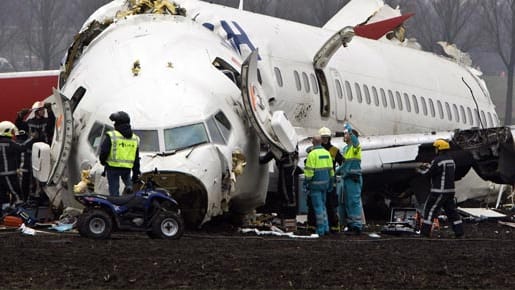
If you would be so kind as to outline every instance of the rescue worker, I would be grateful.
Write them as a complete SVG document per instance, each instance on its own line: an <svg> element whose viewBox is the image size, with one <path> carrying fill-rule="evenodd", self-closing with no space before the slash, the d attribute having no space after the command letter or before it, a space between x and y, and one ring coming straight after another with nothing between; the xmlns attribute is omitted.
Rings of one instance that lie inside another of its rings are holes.
<svg viewBox="0 0 515 290"><path fill-rule="evenodd" d="M32 138L32 143L27 144L26 150L23 154L23 172L21 182L22 182L21 187L27 197L33 197L37 198L39 203L42 204L48 203L48 197L42 189L44 185L44 183L38 181L33 177L31 160L32 158L32 144L38 142L43 142L51 145L55 124L55 116L52 110L51 103L46 103L38 101L33 104L31 109L24 109L18 112L15 123L18 128ZM22 134L21 138L25 138Z"/></svg>
<svg viewBox="0 0 515 290"><path fill-rule="evenodd" d="M338 214L338 198L336 190L336 182L332 188L327 195L326 206L329 224L331 233L336 233L340 231L340 226ZM333 170L336 170L336 165L340 166L343 162L343 157L337 147L331 144L331 133L330 129L326 127L321 127L318 134L322 137L322 147L328 151L331 155L332 160L333 164ZM308 221L308 227L314 228L316 223L313 211L313 208L308 197L308 215L307 219Z"/></svg>
<svg viewBox="0 0 515 290"><path fill-rule="evenodd" d="M332 189L334 182L334 171L332 165L332 160L329 152L321 146L322 141L320 136L314 136L312 140L313 147L307 157L304 172L305 176L304 185L305 190L309 190L309 195L313 206L316 219L316 232L320 237L330 232L329 229L326 206L326 196L328 191Z"/></svg>
<svg viewBox="0 0 515 290"><path fill-rule="evenodd" d="M457 238L462 237L464 233L462 221L456 209L455 194L455 170L456 166L454 161L448 153L450 146L448 142L442 139L437 139L433 144L437 156L433 160L430 164L424 164L419 168L419 172L428 176L431 178L431 189L424 206L423 215L423 221L421 229L422 236L430 237L434 218L438 216L440 209L443 208L449 220L452 224L452 228Z"/></svg>
<svg viewBox="0 0 515 290"><path fill-rule="evenodd" d="M274 159L275 159L279 174L278 186L277 191L279 195L278 198L280 201L279 217L284 220L292 219L296 219L297 210L296 185L296 176L300 173L297 167L298 157L298 150L291 153L283 153L281 158L277 159L270 149L265 155L260 157L260 164L265 164Z"/></svg>
<svg viewBox="0 0 515 290"><path fill-rule="evenodd" d="M35 185L34 181L35 179L32 174L31 151L32 152L33 139L29 137L26 131L20 129L19 132L16 136L16 142L22 145L25 149L20 154L19 164L20 178L20 187L23 195L26 199L25 201L32 200L33 196L31 194Z"/></svg>
<svg viewBox="0 0 515 290"><path fill-rule="evenodd" d="M357 132L353 130L350 124L346 123L344 126L344 141L346 144L342 149L342 153L344 160L343 164L336 170L337 174L342 176L343 182L343 190L346 218L346 226L343 232L350 234L360 234L363 229L362 218L363 208L362 206L361 193L363 181L362 182L361 163L361 146L359 142Z"/></svg>
<svg viewBox="0 0 515 290"><path fill-rule="evenodd" d="M24 109L19 112L16 121L16 126L22 130L26 131L34 139L33 142L42 142L46 143L50 145L52 141L55 124L55 116L53 112L51 107L51 103L44 103L40 101L36 101L33 105L31 110ZM30 113L28 117L26 113Z"/></svg>
<svg viewBox="0 0 515 290"><path fill-rule="evenodd" d="M18 131L17 127L11 121L2 121L0 124L0 205L3 205L7 203L14 204L22 203L25 198L20 189L17 172L19 167L19 159L20 153L24 150L23 146L15 142L13 138Z"/></svg>
<svg viewBox="0 0 515 290"><path fill-rule="evenodd" d="M105 166L105 170L107 177L110 196L119 196L119 183L121 178L125 186L125 191L131 191L133 182L137 181L140 175L139 144L140 140L138 136L132 132L129 115L123 111L118 111L110 115L110 120L114 122L114 131L108 131L101 145L100 153L99 157L101 164ZM132 171L132 181L131 178L131 169Z"/></svg>

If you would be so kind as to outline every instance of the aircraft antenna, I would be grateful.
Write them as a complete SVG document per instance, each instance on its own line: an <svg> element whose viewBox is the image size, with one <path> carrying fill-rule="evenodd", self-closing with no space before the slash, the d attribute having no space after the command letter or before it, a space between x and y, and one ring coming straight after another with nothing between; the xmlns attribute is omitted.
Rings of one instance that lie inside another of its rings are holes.
<svg viewBox="0 0 515 290"><path fill-rule="evenodd" d="M485 129L484 125L481 118L479 111L479 107L476 99L471 88L462 76L462 80L464 83L468 88L469 89L473 99L476 106L477 116L480 124L483 130L484 129Z"/></svg>
<svg viewBox="0 0 515 290"><path fill-rule="evenodd" d="M240 0L238 9L242 11L243 11L243 4L244 0Z"/></svg>

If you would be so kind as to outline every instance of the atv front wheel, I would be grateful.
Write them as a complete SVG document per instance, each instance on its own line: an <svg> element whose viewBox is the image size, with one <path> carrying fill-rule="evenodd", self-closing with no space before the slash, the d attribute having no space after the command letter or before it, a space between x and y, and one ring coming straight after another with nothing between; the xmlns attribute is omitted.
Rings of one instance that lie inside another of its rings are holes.
<svg viewBox="0 0 515 290"><path fill-rule="evenodd" d="M94 209L83 213L79 218L78 225L79 225L78 230L81 236L97 239L105 239L109 237L111 233L112 229L112 221L109 215L105 211L98 209Z"/></svg>
<svg viewBox="0 0 515 290"><path fill-rule="evenodd" d="M152 224L152 228L148 235L153 238L170 239L179 239L183 235L184 229L184 223L181 217L177 213L173 212L164 211L159 213L155 220L154 220Z"/></svg>

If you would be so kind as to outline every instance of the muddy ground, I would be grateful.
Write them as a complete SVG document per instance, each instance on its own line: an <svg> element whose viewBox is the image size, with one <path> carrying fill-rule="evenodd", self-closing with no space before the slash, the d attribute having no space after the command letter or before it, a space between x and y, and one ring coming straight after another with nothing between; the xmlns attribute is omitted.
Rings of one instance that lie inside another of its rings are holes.
<svg viewBox="0 0 515 290"><path fill-rule="evenodd" d="M449 228L442 227L431 240L411 235L394 236L381 234L379 238L370 238L368 234L380 230L380 224L369 225L366 233L358 236L333 235L313 240L243 234L229 226L207 226L201 231L188 231L180 240L172 241L148 239L145 234L133 233L116 233L111 239L100 241L83 238L75 233L55 233L30 236L11 231L0 231L0 289L57 289L62 288L85 289L105 288L122 289L162 289L166 288L221 289L286 289L355 288L364 289L379 288L398 289L402 288L493 289L515 289L515 229L495 222L483 221L465 223L466 237L462 239L454 239Z"/></svg>

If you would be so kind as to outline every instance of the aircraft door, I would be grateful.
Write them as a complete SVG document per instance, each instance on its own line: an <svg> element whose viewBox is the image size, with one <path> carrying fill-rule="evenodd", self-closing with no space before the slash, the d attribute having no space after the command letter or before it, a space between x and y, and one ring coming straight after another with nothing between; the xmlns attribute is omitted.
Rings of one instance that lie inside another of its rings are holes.
<svg viewBox="0 0 515 290"><path fill-rule="evenodd" d="M54 138L50 151L51 163L52 168L48 180L48 184L58 184L63 175L71 152L73 132L73 120L71 106L69 101L65 96L61 94L59 90L54 89L53 98L55 102L53 107L56 120Z"/></svg>
<svg viewBox="0 0 515 290"><path fill-rule="evenodd" d="M334 102L335 114L336 119L343 122L346 118L346 100L343 87L343 82L341 76L338 71L334 69L330 69L330 73L331 77L332 87L334 87L334 91L330 94L331 96L331 101Z"/></svg>
<svg viewBox="0 0 515 290"><path fill-rule="evenodd" d="M282 111L271 112L268 101L267 93L259 82L257 72L258 50L254 50L245 61L242 66L242 70L241 74L242 78L241 88L244 107L247 116L262 142L267 143L271 146L272 151L277 158L281 157L283 151L290 153L295 151L297 144L297 136L293 127L286 116Z"/></svg>

